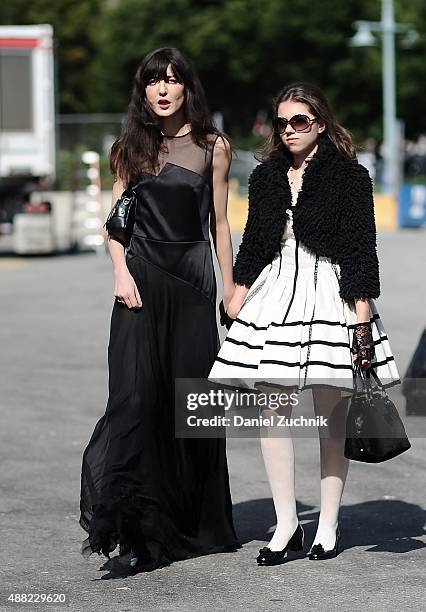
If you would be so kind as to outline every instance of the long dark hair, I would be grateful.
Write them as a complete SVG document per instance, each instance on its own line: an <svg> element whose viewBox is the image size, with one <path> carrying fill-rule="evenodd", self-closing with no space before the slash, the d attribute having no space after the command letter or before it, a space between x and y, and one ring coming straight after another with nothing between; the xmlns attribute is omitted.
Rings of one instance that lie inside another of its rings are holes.
<svg viewBox="0 0 426 612"><path fill-rule="evenodd" d="M205 93L198 76L191 62L176 48L163 47L152 51L143 58L135 74L130 102L120 135L111 148L110 159L110 168L115 177L129 183L136 180L142 168L155 172L158 164L158 156L163 144L163 138L161 132L161 120L150 107L145 97L145 87L151 79L166 79L168 66L171 65L176 79L184 85L184 110L186 122L191 123L191 133L193 141L200 146L209 148L208 134L224 135L214 125L207 103Z"/></svg>
<svg viewBox="0 0 426 612"><path fill-rule="evenodd" d="M352 159L356 158L356 150L350 132L341 126L337 121L326 97L322 91L317 87L313 85L299 82L291 84L280 90L273 103L276 117L279 105L284 101L290 100L300 102L306 104L313 115L325 123L325 130L320 134L320 138L329 138L337 148L341 154ZM278 133L273 131L265 144L258 153L264 158L268 157L273 151L285 148Z"/></svg>

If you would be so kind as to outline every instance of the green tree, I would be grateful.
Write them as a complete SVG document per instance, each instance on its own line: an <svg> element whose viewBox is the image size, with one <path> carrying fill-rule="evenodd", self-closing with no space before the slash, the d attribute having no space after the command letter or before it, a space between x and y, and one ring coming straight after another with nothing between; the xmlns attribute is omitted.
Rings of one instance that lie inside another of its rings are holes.
<svg viewBox="0 0 426 612"><path fill-rule="evenodd" d="M154 5L150 0L121 0L104 13L98 40L99 54L93 67L98 77L94 93L103 110L123 111L128 103L132 78L138 64L145 53L159 46L178 46L194 60L206 89L211 107L224 113L227 129L236 137L248 134L257 111L262 107L271 111L271 99L285 83L300 80L316 83L325 90L341 122L352 130L359 140L369 135L381 138L381 48L350 48L349 41L354 32L352 24L356 19L380 20L380 2L368 0L323 0L319 3L305 0L220 0L205 2L186 0L157 0ZM426 129L426 119L417 111L414 117L410 109L419 109L424 97L425 70L423 61L424 49L425 10L423 0L412 0L408 11L401 0L396 0L397 18L412 21L420 31L420 41L411 51L398 54L399 111L406 120L408 134L414 136Z"/></svg>
<svg viewBox="0 0 426 612"><path fill-rule="evenodd" d="M100 13L105 4L102 0L30 0L3 0L0 16L0 23L7 25L51 24L54 28L55 44L55 53L59 83L59 112L68 113L86 112L89 108L89 100L91 96L90 66L97 52L95 36Z"/></svg>
<svg viewBox="0 0 426 612"><path fill-rule="evenodd" d="M211 109L223 111L227 131L236 138L247 137L259 108L267 110L271 117L273 97L284 84L298 80L315 83L325 90L341 123L352 130L358 141L370 135L381 139L382 127L381 50L379 45L375 48L351 48L348 42L354 33L352 24L356 19L380 20L380 0L322 0L318 3L306 0L62 0L3 0L1 23L51 23L55 30L59 71L60 112L124 112L129 100L134 73L143 56L154 48L165 46L177 46L194 61L206 90ZM426 132L426 117L423 112L426 83L424 56L426 51L426 5L424 0L395 0L396 19L404 23L411 22L419 33L419 40L411 50L403 51L397 46L398 115L405 120L407 136L413 137Z"/></svg>

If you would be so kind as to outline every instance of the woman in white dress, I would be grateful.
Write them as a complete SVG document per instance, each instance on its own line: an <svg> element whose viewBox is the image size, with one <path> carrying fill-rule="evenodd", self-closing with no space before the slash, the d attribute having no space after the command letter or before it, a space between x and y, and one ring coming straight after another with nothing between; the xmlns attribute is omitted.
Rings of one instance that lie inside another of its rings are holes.
<svg viewBox="0 0 426 612"><path fill-rule="evenodd" d="M308 556L312 561L335 557L341 549L338 515L349 463L344 454L346 408L353 389L353 362L358 359L363 368L374 368L384 387L400 383L398 371L384 327L374 301L380 293L372 185L368 172L357 161L350 133L338 124L323 93L315 87L298 82L281 90L275 101L274 131L263 149L263 162L256 167L249 180L249 214L234 268L235 291L226 313L233 322L209 375L209 379L233 386L268 391L285 388L288 392L312 388L315 413L327 419L328 427L320 433L321 485L320 515L316 534ZM268 546L261 549L257 561L259 565L274 565L283 561L288 550L302 550L304 534L297 517L294 484L294 453L291 435L277 436L270 432L260 439L277 518L276 530ZM291 417L291 405L279 410L283 416Z"/></svg>

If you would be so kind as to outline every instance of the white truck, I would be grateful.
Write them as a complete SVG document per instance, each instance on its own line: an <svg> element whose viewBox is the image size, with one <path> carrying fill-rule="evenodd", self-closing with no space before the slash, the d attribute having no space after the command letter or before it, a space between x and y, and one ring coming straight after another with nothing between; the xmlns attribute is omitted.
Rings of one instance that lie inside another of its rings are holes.
<svg viewBox="0 0 426 612"><path fill-rule="evenodd" d="M53 45L53 30L51 25L32 25L28 26L0 26L0 246L4 235L12 236L12 249L19 253L41 253L54 251L54 243L49 202L44 201L43 192L52 188L56 173L55 121L55 91Z"/></svg>

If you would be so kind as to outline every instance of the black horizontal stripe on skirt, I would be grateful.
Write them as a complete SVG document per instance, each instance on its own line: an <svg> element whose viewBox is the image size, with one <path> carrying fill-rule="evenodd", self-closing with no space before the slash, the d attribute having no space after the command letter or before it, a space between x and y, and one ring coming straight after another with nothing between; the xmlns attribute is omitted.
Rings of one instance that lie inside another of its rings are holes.
<svg viewBox="0 0 426 612"><path fill-rule="evenodd" d="M324 340L313 340L304 342L298 341L293 342L287 341L282 341L266 340L264 344L273 345L294 347L298 346L305 347L311 344L323 344L329 346L340 346L350 348L349 343L339 342L335 342ZM242 345L250 349L263 349L263 345L252 345L245 341L237 340L233 338L227 337L224 342L229 342L236 345ZM383 341L389 338L385 335L374 341L375 346L379 345Z"/></svg>
<svg viewBox="0 0 426 612"><path fill-rule="evenodd" d="M240 346L241 345L246 347L250 349L263 349L263 345L250 345L248 342L234 339L235 338L226 337L225 340L226 341Z"/></svg>
<svg viewBox="0 0 426 612"><path fill-rule="evenodd" d="M306 326L317 324L331 325L332 326L339 325L343 327L347 327L349 329L354 328L355 324L348 325L339 321L320 320L306 321L295 321L283 323L272 322L267 326L258 326L253 323L245 321L237 317L235 321L242 324L247 327L253 327L257 331L263 331L267 330L269 326L280 327L301 325ZM370 319L370 323L381 318L378 313L375 313Z"/></svg>
<svg viewBox="0 0 426 612"><path fill-rule="evenodd" d="M348 364L334 364L329 362L317 361L310 361L302 364L299 362L289 362L278 360L261 360L259 364L265 364L282 365L290 367L297 367L303 368L309 365L321 365L335 369L352 369L352 365ZM252 369L258 369L259 365L250 364L228 360L217 355L216 360L228 365ZM394 361L394 357L390 356L384 360L372 364L372 367L376 368L389 362Z"/></svg>

